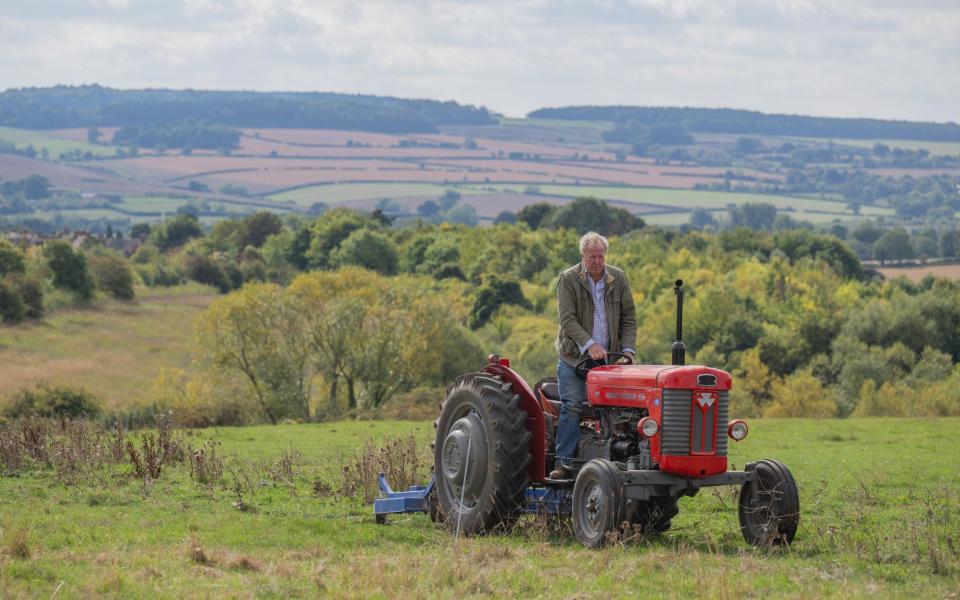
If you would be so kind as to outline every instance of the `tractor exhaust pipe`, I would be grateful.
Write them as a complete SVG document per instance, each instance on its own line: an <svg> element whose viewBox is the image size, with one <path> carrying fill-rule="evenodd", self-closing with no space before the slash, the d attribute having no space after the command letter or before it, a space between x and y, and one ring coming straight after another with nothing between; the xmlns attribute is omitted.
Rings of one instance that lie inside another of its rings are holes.
<svg viewBox="0 0 960 600"><path fill-rule="evenodd" d="M676 280L674 290L677 300L676 334L676 338L672 346L672 364L676 366L683 366L685 363L685 346L682 340L682 322L683 300L683 288L682 290L683 280Z"/></svg>

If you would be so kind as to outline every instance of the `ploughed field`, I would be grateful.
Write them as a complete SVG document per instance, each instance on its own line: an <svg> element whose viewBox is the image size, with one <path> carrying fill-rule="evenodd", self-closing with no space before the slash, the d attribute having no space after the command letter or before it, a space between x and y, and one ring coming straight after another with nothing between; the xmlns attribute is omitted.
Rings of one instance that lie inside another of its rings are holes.
<svg viewBox="0 0 960 600"><path fill-rule="evenodd" d="M173 431L166 445L174 449L158 474L150 476L143 432L127 433L124 441L105 431L97 443L93 427L69 426L66 439L56 425L34 425L33 456L21 451L21 465L11 467L10 429L2 429L0 493L0 598L30 598L107 596L124 597L500 597L954 597L960 585L960 448L954 438L960 419L752 420L749 438L731 446L731 460L738 469L752 459L778 458L788 465L799 483L802 515L795 543L786 550L748 547L738 530L736 490L721 488L680 500L681 511L669 533L645 540L626 536L599 552L581 548L564 520L527 516L510 532L461 540L423 514L391 516L386 525L377 525L357 485L381 457L394 472L414 469L416 479L426 480L433 428L429 422L347 422Z"/></svg>

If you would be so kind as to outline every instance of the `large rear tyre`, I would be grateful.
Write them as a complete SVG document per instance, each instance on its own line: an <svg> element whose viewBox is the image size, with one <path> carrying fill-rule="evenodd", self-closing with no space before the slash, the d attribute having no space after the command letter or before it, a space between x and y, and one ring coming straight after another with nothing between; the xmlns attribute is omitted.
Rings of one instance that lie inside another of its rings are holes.
<svg viewBox="0 0 960 600"><path fill-rule="evenodd" d="M608 543L608 534L617 530L624 520L625 506L622 478L619 469L607 459L595 459L586 463L579 472L575 482L572 501L572 513L574 532L578 540L586 546L592 548L600 547Z"/></svg>
<svg viewBox="0 0 960 600"><path fill-rule="evenodd" d="M758 481L745 483L742 487L739 502L739 518L742 534L748 543L755 546L789 545L793 541L799 522L800 507L798 489L795 481L787 467L778 461L769 459L759 461L754 465Z"/></svg>
<svg viewBox="0 0 960 600"><path fill-rule="evenodd" d="M519 396L501 378L481 373L462 375L450 389L438 419L434 449L437 499L447 527L452 531L470 535L487 532L501 525L511 523L520 512L529 480L528 470L531 460L529 449L530 434L526 427L527 412L523 409Z"/></svg>
<svg viewBox="0 0 960 600"><path fill-rule="evenodd" d="M639 525L643 535L655 535L664 533L669 530L672 524L672 520L679 512L678 502L676 498L660 497L655 497L645 501L638 502L632 523Z"/></svg>

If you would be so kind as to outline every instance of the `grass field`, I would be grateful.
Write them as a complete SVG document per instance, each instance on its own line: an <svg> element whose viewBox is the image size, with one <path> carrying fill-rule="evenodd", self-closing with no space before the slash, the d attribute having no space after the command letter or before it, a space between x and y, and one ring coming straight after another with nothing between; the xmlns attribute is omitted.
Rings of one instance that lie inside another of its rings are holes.
<svg viewBox="0 0 960 600"><path fill-rule="evenodd" d="M522 118L500 117L498 122L502 125L525 126L551 128L575 128L592 129L605 131L613 128L613 121L595 121L560 119Z"/></svg>
<svg viewBox="0 0 960 600"><path fill-rule="evenodd" d="M918 140L884 139L858 139L836 138L831 140L837 144L841 145L872 149L876 143L882 143L891 148L900 148L915 151L921 149L929 150L933 155L953 155L960 154L960 142L942 142ZM827 139L796 137L787 137L783 139L791 139L801 141L828 141Z"/></svg>
<svg viewBox="0 0 960 600"><path fill-rule="evenodd" d="M137 288L137 299L131 304L107 301L90 308L60 310L39 322L0 326L0 404L18 390L43 382L84 388L99 398L107 410L142 404L147 390L162 368L185 367L189 364L193 321L218 295L210 288L196 284L166 289Z"/></svg>
<svg viewBox="0 0 960 600"><path fill-rule="evenodd" d="M959 419L922 420L880 419L814 421L797 419L753 421L749 438L731 448L731 461L739 467L754 458L778 458L790 466L800 486L802 515L796 542L787 550L749 548L738 534L735 490L719 489L681 500L681 511L669 533L652 539L629 540L595 552L581 547L563 522L525 516L511 533L459 540L423 515L393 516L384 527L374 524L370 504L339 494L342 465L353 460L366 438L411 434L424 458L433 433L429 422L349 422L189 431L184 440L194 449L210 439L225 458L223 476L200 484L185 463L167 465L158 479L135 477L128 461L85 472L25 468L0 480L0 598L150 597L210 597L478 598L482 597L587 598L633 597L954 598L960 588L960 549L957 538L960 515L959 446L954 442Z"/></svg>
<svg viewBox="0 0 960 600"><path fill-rule="evenodd" d="M687 210L700 207L712 210L723 210L730 204L742 204L748 202L773 204L780 210L792 209L791 216L798 219L816 222L829 222L835 218L846 219L855 218L843 202L762 194L751 194L690 190L675 190L652 188L556 185L538 185L539 191L544 194L569 197L590 196L611 200L656 204ZM657 215L645 220L659 224L677 224L687 222L689 217L685 212L672 215ZM893 216L893 210L885 208L865 206L860 208L862 216ZM493 185L497 189L522 191L528 186L520 185Z"/></svg>
<svg viewBox="0 0 960 600"><path fill-rule="evenodd" d="M0 127L0 139L12 143L20 149L32 145L39 154L43 149L47 150L51 159L57 159L61 153L68 153L77 150L83 153L89 152L94 156L110 157L115 155L116 148L75 141L49 135L41 131L20 129L5 127Z"/></svg>
<svg viewBox="0 0 960 600"><path fill-rule="evenodd" d="M309 206L315 202L321 201L330 204L335 204L359 199L378 198L398 198L406 196L425 196L432 195L441 196L448 190L455 190L462 194L483 193L478 190L450 185L440 185L396 182L398 183L362 183L310 186L287 191L267 196L268 199L276 201L293 201L301 206Z"/></svg>

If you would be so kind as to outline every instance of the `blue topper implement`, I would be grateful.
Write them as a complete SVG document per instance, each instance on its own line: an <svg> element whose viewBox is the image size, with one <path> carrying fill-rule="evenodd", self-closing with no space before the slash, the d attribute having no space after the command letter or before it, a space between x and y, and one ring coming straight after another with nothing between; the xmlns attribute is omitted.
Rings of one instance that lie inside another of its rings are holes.
<svg viewBox="0 0 960 600"><path fill-rule="evenodd" d="M388 483L384 474L380 473L378 478L379 488L385 497L374 499L374 513L377 524L385 524L387 514L396 513L429 512L432 520L437 521L436 503L430 503L430 496L434 489L435 479L431 478L426 486L410 486L407 491L394 492Z"/></svg>

